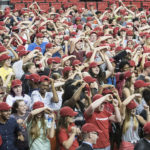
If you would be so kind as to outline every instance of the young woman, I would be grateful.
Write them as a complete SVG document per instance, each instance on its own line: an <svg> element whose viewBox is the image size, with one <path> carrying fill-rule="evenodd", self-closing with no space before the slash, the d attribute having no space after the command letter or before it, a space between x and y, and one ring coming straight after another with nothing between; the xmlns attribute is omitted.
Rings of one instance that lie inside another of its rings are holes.
<svg viewBox="0 0 150 150"><path fill-rule="evenodd" d="M150 117L149 112L149 107L147 106L145 106L145 109L148 115L147 120L144 120L142 116L136 115L136 110L137 104L133 99L141 97L141 95L139 94L134 94L130 96L122 103L121 115L122 113L122 123L121 121L122 127L122 142L120 148L120 150L126 150L127 146L129 148L127 149L133 150L134 148L134 144L136 144L140 139L139 135L138 134L139 124L140 122L143 126L148 120L149 122Z"/></svg>
<svg viewBox="0 0 150 150"><path fill-rule="evenodd" d="M60 118L58 124L58 138L59 142L60 150L75 150L79 145L77 140L76 135L78 135L80 132L79 128L76 127L74 123L74 118L77 114L77 112L74 112L70 107L66 106L60 109Z"/></svg>
<svg viewBox="0 0 150 150"><path fill-rule="evenodd" d="M132 73L132 74L128 79L127 77L122 93L123 91L123 99L125 99L131 95L134 94L135 91L134 86L134 85L136 78L134 73Z"/></svg>
<svg viewBox="0 0 150 150"><path fill-rule="evenodd" d="M24 100L24 101L28 107L28 108L32 107L30 106L31 104L31 100L30 96L27 95L23 93L22 88L22 82L20 80L16 79L17 80L13 80L11 84L11 90L9 95L7 96L6 101L10 106L12 106L14 102L21 99Z"/></svg>
<svg viewBox="0 0 150 150"><path fill-rule="evenodd" d="M50 150L50 142L48 138L46 137L49 136L51 138L55 137L54 136L54 128L55 124L54 115L52 112L52 110L47 107L44 107L44 103L38 101L33 104L33 109L30 114L28 118L27 119L26 124L27 122L27 127L29 138L29 146L30 150ZM45 113L49 114L48 115L48 122L45 117Z"/></svg>
<svg viewBox="0 0 150 150"><path fill-rule="evenodd" d="M16 142L16 144L19 150L27 150L29 149L28 144L28 139L27 130L23 123L27 116L28 116L27 107L24 101L25 100L18 100L16 101L15 101L12 107L12 117L16 119L17 122L20 126L21 132L22 132L24 137L24 141L23 142L19 141Z"/></svg>
<svg viewBox="0 0 150 150"><path fill-rule="evenodd" d="M9 88L10 88L11 82L11 78L13 74L14 74L12 69L11 66L11 57L6 54L2 54L1 56L0 54L0 67L1 65L0 70L0 75L4 83L4 87Z"/></svg>
<svg viewBox="0 0 150 150"><path fill-rule="evenodd" d="M91 62L89 66L89 72L92 77L97 79L97 83L100 85L104 84L104 82L110 75L111 77L112 72L113 74L114 68L111 63L108 57L106 55L105 60L107 65L108 71L107 69L104 73L102 70L99 65L95 62Z"/></svg>

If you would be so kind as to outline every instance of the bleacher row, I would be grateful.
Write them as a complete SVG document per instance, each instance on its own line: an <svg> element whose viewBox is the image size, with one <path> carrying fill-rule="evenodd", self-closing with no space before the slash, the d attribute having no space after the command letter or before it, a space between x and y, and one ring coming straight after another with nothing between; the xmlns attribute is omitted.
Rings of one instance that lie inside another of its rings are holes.
<svg viewBox="0 0 150 150"><path fill-rule="evenodd" d="M69 5L74 4L78 4L76 5L80 8L89 8L90 4L94 5L94 6L97 10L101 10L102 11L109 6L109 2L111 1L115 1L116 0L104 0L100 2L82 2L79 0L10 0L10 3L13 4L15 9L19 9L18 10L29 6L32 2L37 1L39 4L41 9L46 10L50 8L52 6L56 8L57 9L59 9L60 8L62 4L67 3ZM125 0L123 1L126 6L130 5L134 5L138 8L144 7L145 9L149 9L150 7L150 0ZM117 6L118 5L119 5L118 1L116 1Z"/></svg>

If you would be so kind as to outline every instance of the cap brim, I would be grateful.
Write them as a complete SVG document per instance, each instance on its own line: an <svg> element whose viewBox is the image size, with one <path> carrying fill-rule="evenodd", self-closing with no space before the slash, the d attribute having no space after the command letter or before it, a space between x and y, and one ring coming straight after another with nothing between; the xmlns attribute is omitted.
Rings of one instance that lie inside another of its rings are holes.
<svg viewBox="0 0 150 150"><path fill-rule="evenodd" d="M71 116L73 117L77 115L79 113L77 112L73 112L73 114Z"/></svg>
<svg viewBox="0 0 150 150"><path fill-rule="evenodd" d="M13 88L17 86L23 85L22 84L18 84L14 86L11 87Z"/></svg>
<svg viewBox="0 0 150 150"><path fill-rule="evenodd" d="M146 83L145 83L144 87L150 86L150 82Z"/></svg>

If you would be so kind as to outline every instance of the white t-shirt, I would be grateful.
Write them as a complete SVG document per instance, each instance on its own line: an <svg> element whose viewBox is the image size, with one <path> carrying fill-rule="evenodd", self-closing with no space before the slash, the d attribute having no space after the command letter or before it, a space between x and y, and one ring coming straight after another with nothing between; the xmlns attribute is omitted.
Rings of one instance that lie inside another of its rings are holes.
<svg viewBox="0 0 150 150"><path fill-rule="evenodd" d="M22 68L23 64L23 60L18 60L20 61L15 62L12 67L14 72L17 79L21 79L21 78L24 73L24 72Z"/></svg>
<svg viewBox="0 0 150 150"><path fill-rule="evenodd" d="M62 102L62 96L63 92L57 92L59 100L59 102L57 103L52 102L53 94L52 92L46 92L45 97L43 98L38 90L34 90L36 91L33 91L31 95L32 104L32 106L34 102L41 101L45 104L44 105L54 110L59 110L61 108Z"/></svg>
<svg viewBox="0 0 150 150"><path fill-rule="evenodd" d="M8 95L6 99L6 103L11 106L12 106L15 101L20 100L24 100L25 104L30 108L31 108L31 100L30 96L29 96L26 94L25 93L23 98L23 96L17 96L13 97L12 95Z"/></svg>

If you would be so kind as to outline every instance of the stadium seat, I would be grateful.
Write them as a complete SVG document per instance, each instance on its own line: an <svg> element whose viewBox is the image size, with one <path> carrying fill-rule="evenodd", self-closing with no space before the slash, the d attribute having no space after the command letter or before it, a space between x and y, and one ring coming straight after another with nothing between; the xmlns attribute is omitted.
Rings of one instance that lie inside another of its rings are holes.
<svg viewBox="0 0 150 150"><path fill-rule="evenodd" d="M51 7L49 7L49 3L40 3L39 5L42 10L47 10Z"/></svg>
<svg viewBox="0 0 150 150"><path fill-rule="evenodd" d="M76 4L78 8L85 8L85 2L77 2Z"/></svg>
<svg viewBox="0 0 150 150"><path fill-rule="evenodd" d="M11 3L21 2L21 0L10 0Z"/></svg>
<svg viewBox="0 0 150 150"><path fill-rule="evenodd" d="M61 7L61 3L51 3L51 6L55 7L55 9L60 9Z"/></svg>
<svg viewBox="0 0 150 150"><path fill-rule="evenodd" d="M81 0L69 0L69 1L74 3L75 2L79 2Z"/></svg>
<svg viewBox="0 0 150 150"><path fill-rule="evenodd" d="M20 10L24 8L25 8L25 4L23 3L16 3L15 5L15 9Z"/></svg>
<svg viewBox="0 0 150 150"><path fill-rule="evenodd" d="M45 0L35 0L33 1L40 2L45 2Z"/></svg>
<svg viewBox="0 0 150 150"><path fill-rule="evenodd" d="M58 0L58 2L62 2L65 3L69 1L67 0Z"/></svg>
<svg viewBox="0 0 150 150"><path fill-rule="evenodd" d="M104 9L108 7L108 3L106 2L98 2L98 10L106 10Z"/></svg>
<svg viewBox="0 0 150 150"><path fill-rule="evenodd" d="M56 0L46 0L46 2L56 2Z"/></svg>
<svg viewBox="0 0 150 150"><path fill-rule="evenodd" d="M141 6L141 2L132 2L132 5L134 5L138 8L142 7Z"/></svg>
<svg viewBox="0 0 150 150"><path fill-rule="evenodd" d="M141 5L145 8L143 9L147 9L150 8L150 2L143 2L143 5Z"/></svg>
<svg viewBox="0 0 150 150"><path fill-rule="evenodd" d="M131 2L125 2L123 3L127 6L131 4Z"/></svg>
<svg viewBox="0 0 150 150"><path fill-rule="evenodd" d="M33 2L33 0L23 0L23 2Z"/></svg>
<svg viewBox="0 0 150 150"><path fill-rule="evenodd" d="M92 5L93 5L96 10L96 2L87 2L87 7L89 10L89 6Z"/></svg>

